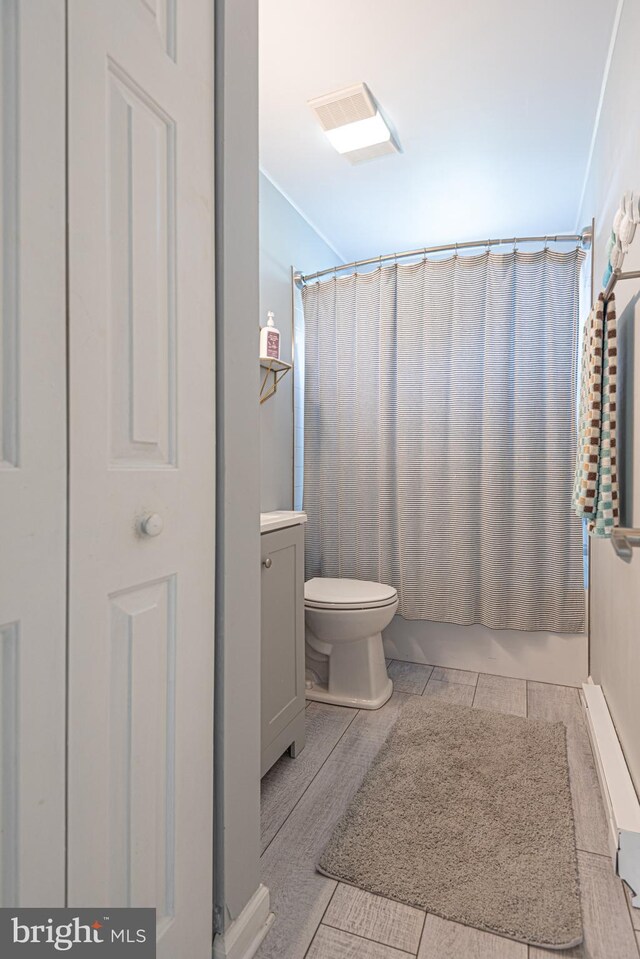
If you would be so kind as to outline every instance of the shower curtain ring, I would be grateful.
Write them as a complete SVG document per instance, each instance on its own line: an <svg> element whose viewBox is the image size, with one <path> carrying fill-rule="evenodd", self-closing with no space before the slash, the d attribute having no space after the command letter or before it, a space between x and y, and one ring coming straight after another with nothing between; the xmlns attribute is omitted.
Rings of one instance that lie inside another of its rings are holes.
<svg viewBox="0 0 640 959"><path fill-rule="evenodd" d="M517 237L514 237L513 240L513 252L514 254L518 252L517 247Z"/></svg>

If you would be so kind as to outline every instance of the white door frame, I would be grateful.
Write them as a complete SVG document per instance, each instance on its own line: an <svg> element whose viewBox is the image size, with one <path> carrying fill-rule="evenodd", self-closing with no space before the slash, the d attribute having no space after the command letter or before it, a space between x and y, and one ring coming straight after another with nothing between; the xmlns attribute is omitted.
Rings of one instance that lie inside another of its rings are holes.
<svg viewBox="0 0 640 959"><path fill-rule="evenodd" d="M218 462L217 485L216 682L216 809L215 908L216 956L232 955L264 933L269 912L267 892L260 885L260 477L258 333L259 307L258 0L216 0L216 202L217 428L219 447L225 454Z"/></svg>

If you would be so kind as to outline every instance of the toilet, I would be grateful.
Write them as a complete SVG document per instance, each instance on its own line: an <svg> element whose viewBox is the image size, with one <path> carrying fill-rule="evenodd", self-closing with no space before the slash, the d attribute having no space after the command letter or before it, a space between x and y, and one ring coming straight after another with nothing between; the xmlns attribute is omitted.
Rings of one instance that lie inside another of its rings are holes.
<svg viewBox="0 0 640 959"><path fill-rule="evenodd" d="M320 577L309 580L305 585L306 699L359 708L376 709L382 706L392 694L393 684L387 674L381 632L391 621L398 607L397 591L392 587L375 582Z"/></svg>

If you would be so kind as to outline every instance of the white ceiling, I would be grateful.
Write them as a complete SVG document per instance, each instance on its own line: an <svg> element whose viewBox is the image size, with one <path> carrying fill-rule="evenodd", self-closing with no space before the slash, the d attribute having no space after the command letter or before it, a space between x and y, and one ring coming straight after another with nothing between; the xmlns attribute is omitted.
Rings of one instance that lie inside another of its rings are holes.
<svg viewBox="0 0 640 959"><path fill-rule="evenodd" d="M260 0L261 116L261 168L346 260L467 239L574 231L617 0L399 0ZM334 151L305 101L359 81L366 82L396 130L403 152L354 166Z"/></svg>

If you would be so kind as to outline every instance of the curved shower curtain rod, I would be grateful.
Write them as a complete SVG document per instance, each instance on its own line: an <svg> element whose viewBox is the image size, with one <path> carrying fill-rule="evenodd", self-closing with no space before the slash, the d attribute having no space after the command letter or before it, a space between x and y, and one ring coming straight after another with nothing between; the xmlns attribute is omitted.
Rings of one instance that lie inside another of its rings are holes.
<svg viewBox="0 0 640 959"><path fill-rule="evenodd" d="M426 256L432 253L451 251L455 252L464 249L493 246L529 242L578 242L585 246L589 246L592 238L591 228L587 227L579 234L562 234L539 236L501 238L472 241L416 249L399 253L392 253L339 265L309 274L295 273L293 278L297 285L301 286L311 280L349 270L365 265L377 263L381 264L386 261L418 256Z"/></svg>

